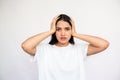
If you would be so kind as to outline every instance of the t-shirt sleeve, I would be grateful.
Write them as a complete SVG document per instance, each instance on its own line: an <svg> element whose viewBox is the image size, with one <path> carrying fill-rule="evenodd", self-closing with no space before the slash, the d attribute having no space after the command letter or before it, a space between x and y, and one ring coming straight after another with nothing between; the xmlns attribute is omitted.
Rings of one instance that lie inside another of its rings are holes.
<svg viewBox="0 0 120 80"><path fill-rule="evenodd" d="M45 44L42 43L37 46L35 56L33 58L33 62L36 62L38 57L41 53L43 49Z"/></svg>
<svg viewBox="0 0 120 80"><path fill-rule="evenodd" d="M90 44L84 43L80 43L82 44L77 44L78 48L80 51L82 55L84 60L85 60L87 56L88 46Z"/></svg>

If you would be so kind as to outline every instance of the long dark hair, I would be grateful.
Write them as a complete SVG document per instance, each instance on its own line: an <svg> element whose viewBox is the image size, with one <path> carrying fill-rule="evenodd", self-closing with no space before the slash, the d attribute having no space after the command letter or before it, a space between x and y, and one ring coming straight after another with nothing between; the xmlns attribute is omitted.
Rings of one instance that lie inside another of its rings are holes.
<svg viewBox="0 0 120 80"><path fill-rule="evenodd" d="M62 20L69 23L69 24L72 28L72 25L70 17L65 14L60 14L58 17L57 21L56 21L55 25L57 25L57 23L61 20ZM53 45L58 42L58 41L55 34L56 34L56 31L53 35L52 33L51 39L49 43L49 44ZM73 36L72 35L69 41L69 43L74 44L75 44Z"/></svg>

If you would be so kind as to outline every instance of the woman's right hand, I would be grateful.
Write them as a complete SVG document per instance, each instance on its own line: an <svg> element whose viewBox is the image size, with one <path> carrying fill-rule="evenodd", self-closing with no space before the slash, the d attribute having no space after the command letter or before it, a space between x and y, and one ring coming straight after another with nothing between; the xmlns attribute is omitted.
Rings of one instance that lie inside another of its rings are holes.
<svg viewBox="0 0 120 80"><path fill-rule="evenodd" d="M56 29L56 22L58 18L58 16L56 16L52 19L50 31L51 32L53 33L51 34L55 33Z"/></svg>

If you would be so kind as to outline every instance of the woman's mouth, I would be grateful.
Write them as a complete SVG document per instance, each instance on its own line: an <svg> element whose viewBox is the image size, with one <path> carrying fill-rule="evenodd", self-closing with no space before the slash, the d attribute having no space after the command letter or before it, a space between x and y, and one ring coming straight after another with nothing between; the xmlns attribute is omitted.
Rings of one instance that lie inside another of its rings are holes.
<svg viewBox="0 0 120 80"><path fill-rule="evenodd" d="M68 38L64 37L59 38L62 40L66 40Z"/></svg>

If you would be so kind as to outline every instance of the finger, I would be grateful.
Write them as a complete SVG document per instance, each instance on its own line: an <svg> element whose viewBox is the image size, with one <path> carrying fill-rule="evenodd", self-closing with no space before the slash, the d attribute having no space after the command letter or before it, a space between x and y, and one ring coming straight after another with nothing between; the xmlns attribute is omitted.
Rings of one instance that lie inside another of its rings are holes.
<svg viewBox="0 0 120 80"><path fill-rule="evenodd" d="M74 19L71 17L70 16L71 22L74 22Z"/></svg>
<svg viewBox="0 0 120 80"><path fill-rule="evenodd" d="M56 21L57 20L59 15L57 15L52 19Z"/></svg>
<svg viewBox="0 0 120 80"><path fill-rule="evenodd" d="M70 16L72 25L73 29L75 27L75 23L73 18L71 17Z"/></svg>

